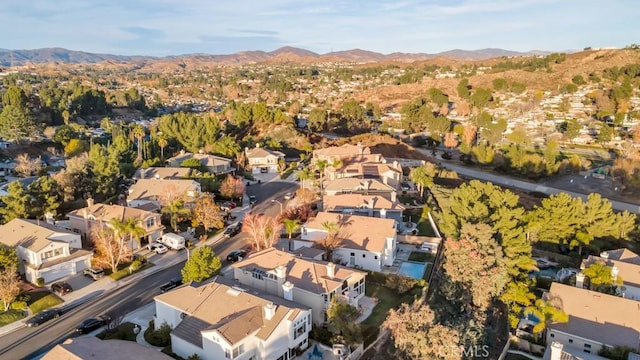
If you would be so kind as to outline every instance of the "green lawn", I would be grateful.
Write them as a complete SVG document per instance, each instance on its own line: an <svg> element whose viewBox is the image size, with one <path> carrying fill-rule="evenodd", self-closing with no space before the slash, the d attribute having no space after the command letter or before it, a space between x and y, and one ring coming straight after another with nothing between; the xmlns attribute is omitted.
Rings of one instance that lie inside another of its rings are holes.
<svg viewBox="0 0 640 360"><path fill-rule="evenodd" d="M375 339L382 324L385 320L390 309L399 307L403 303L412 303L415 299L415 295L419 294L421 290L417 289L412 290L400 295L396 291L383 286L367 282L366 285L366 296L376 298L378 302L374 308L370 316L364 321L361 324L364 337L365 347Z"/></svg>
<svg viewBox="0 0 640 360"><path fill-rule="evenodd" d="M28 294L29 298L28 305L30 309L33 314L37 314L43 310L53 307L62 303L63 301L58 296L47 291L42 291L38 292L31 292Z"/></svg>
<svg viewBox="0 0 640 360"><path fill-rule="evenodd" d="M106 330L95 336L103 340L115 339L131 341L136 341L136 335L133 330L135 325L133 323L127 322L117 327L117 328Z"/></svg>
<svg viewBox="0 0 640 360"><path fill-rule="evenodd" d="M418 233L419 236L424 236L435 237L436 235L428 219L429 218L422 218L418 221L417 225Z"/></svg>
<svg viewBox="0 0 640 360"><path fill-rule="evenodd" d="M150 262L147 262L147 263L140 267L137 271L133 272L130 272L129 267L130 264L124 264L120 266L121 268L116 272L109 275L111 278L117 281L131 275L154 266L154 264Z"/></svg>
<svg viewBox="0 0 640 360"><path fill-rule="evenodd" d="M24 318L24 311L20 310L9 310L5 312L0 312L0 327L4 326Z"/></svg>
<svg viewBox="0 0 640 360"><path fill-rule="evenodd" d="M412 251L409 256L408 261L419 262L425 263L428 262L433 262L435 258L435 255L428 253L420 251Z"/></svg>

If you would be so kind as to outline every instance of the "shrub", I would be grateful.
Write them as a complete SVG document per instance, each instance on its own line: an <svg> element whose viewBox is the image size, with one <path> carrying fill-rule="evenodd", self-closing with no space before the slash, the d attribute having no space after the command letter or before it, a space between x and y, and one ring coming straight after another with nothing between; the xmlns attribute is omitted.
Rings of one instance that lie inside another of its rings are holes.
<svg viewBox="0 0 640 360"><path fill-rule="evenodd" d="M330 345L332 345L332 339L333 335L327 328L314 325L313 324L312 329L310 335L311 339L315 340L323 344Z"/></svg>
<svg viewBox="0 0 640 360"><path fill-rule="evenodd" d="M18 310L22 310L27 308L28 307L28 303L30 299L28 295L24 295L15 299L10 305L11 309Z"/></svg>
<svg viewBox="0 0 640 360"><path fill-rule="evenodd" d="M43 277L39 277L36 281L36 285L39 287L43 287L45 283L45 281Z"/></svg>
<svg viewBox="0 0 640 360"><path fill-rule="evenodd" d="M166 347L170 345L170 336L171 328L165 321L156 331L155 325L153 320L150 320L148 329L147 329L144 334L145 341L154 346L162 347Z"/></svg>

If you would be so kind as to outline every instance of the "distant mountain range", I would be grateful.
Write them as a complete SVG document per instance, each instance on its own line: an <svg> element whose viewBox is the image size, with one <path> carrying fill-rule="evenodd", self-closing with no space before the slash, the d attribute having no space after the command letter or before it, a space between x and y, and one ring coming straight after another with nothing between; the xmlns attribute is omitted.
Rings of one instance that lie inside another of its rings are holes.
<svg viewBox="0 0 640 360"><path fill-rule="evenodd" d="M0 66L15 66L39 63L64 63L93 64L107 61L123 63L127 62L172 60L177 59L195 59L205 61L224 63L245 63L277 61L275 62L298 61L339 61L362 62L395 61L417 61L440 57L444 57L462 60L479 60L497 57L510 56L528 56L549 54L549 52L541 51L518 52L494 48L481 49L469 51L457 49L434 54L418 53L398 53L385 54L358 49L318 54L308 50L292 47L283 47L270 52L258 51L243 51L228 55L192 54L162 57L140 56L129 56L106 54L101 54L69 50L61 48L45 48L29 50L14 50L0 49Z"/></svg>

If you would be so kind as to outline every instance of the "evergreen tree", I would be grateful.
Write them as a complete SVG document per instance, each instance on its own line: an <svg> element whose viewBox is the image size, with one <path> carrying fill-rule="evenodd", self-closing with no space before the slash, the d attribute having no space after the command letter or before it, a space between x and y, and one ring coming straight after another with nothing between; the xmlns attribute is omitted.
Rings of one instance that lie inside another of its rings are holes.
<svg viewBox="0 0 640 360"><path fill-rule="evenodd" d="M0 214L2 215L2 219L4 223L8 222L16 218L25 218L29 217L30 201L29 195L24 188L21 182L17 181L9 183L7 190L8 195L0 197L0 199L5 205L4 207L0 207Z"/></svg>
<svg viewBox="0 0 640 360"><path fill-rule="evenodd" d="M197 282L201 282L215 275L220 271L222 264L220 259L209 246L203 246L199 247L190 254L189 258L181 271L183 282L189 282L193 281Z"/></svg>

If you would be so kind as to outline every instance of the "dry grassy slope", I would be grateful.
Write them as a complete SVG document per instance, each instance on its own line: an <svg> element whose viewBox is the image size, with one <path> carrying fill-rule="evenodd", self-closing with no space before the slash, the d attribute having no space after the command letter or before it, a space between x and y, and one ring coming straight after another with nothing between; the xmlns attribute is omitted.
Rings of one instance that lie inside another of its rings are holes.
<svg viewBox="0 0 640 360"><path fill-rule="evenodd" d="M387 135L371 134L362 134L346 138L342 138L328 143L327 146L339 146L346 143L355 144L359 142L365 146L369 146L372 153L378 153L387 158L402 158L428 160L429 158L411 146L404 143Z"/></svg>

